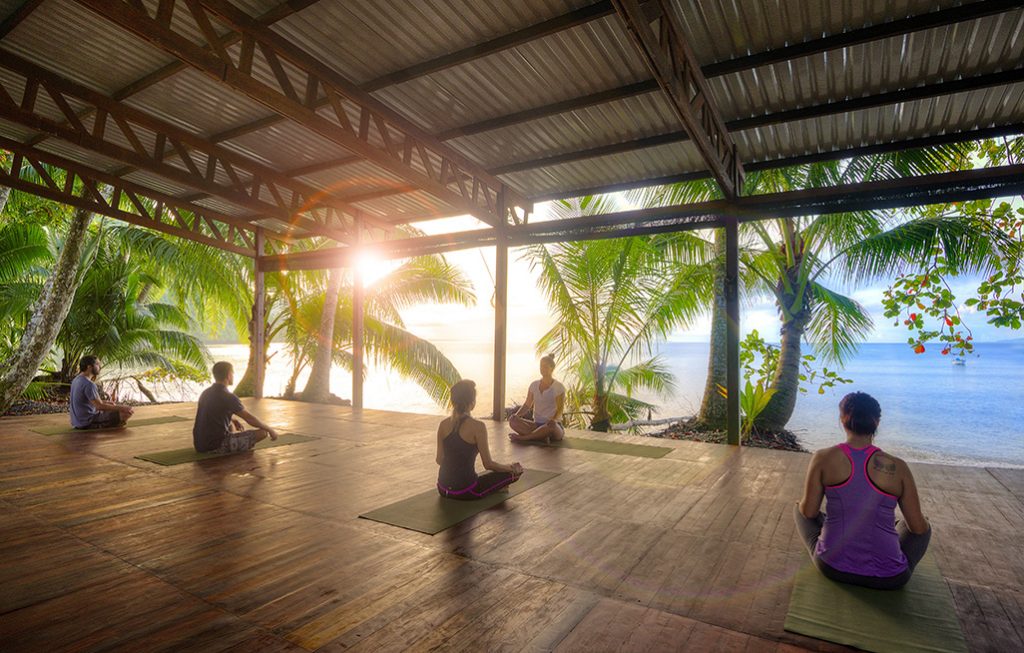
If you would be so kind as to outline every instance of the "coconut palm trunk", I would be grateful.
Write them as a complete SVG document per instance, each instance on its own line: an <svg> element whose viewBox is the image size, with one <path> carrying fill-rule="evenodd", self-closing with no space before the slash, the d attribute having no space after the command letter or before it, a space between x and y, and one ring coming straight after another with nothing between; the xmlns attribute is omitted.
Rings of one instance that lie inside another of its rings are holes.
<svg viewBox="0 0 1024 653"><path fill-rule="evenodd" d="M242 397L248 397L255 396L256 388L257 354L255 342L255 323L256 317L254 304L253 312L248 324L249 340L250 342L248 359L246 368L241 378L234 389L236 395ZM266 368L266 358L269 338L265 338L263 357L264 372ZM267 333L266 324L264 326L264 333Z"/></svg>
<svg viewBox="0 0 1024 653"><path fill-rule="evenodd" d="M719 389L727 384L727 344L728 328L725 305L725 234L723 229L715 230L714 242L715 268L713 280L714 294L712 306L710 346L705 388L697 420L705 428L722 429L726 427L727 415L727 404Z"/></svg>
<svg viewBox="0 0 1024 653"><path fill-rule="evenodd" d="M69 311L81 278L80 272L81 258L92 214L84 210L76 210L72 216L70 228L52 274L47 278L40 295L33 308L31 317L22 336L19 346L7 371L0 379L0 413L6 411L21 394L33 379L40 364L53 346Z"/></svg>
<svg viewBox="0 0 1024 653"><path fill-rule="evenodd" d="M808 312L804 311L795 317L784 322L780 334L780 347L779 360L770 387L776 391L764 409L755 420L755 428L768 431L778 431L783 429L789 421L794 412L799 392L802 350L802 339L810 316Z"/></svg>
<svg viewBox="0 0 1024 653"><path fill-rule="evenodd" d="M317 346L310 375L302 395L304 401L324 403L330 398L330 374L333 358L333 337L335 325L335 317L337 310L342 280L342 271L339 267L330 271L317 339Z"/></svg>

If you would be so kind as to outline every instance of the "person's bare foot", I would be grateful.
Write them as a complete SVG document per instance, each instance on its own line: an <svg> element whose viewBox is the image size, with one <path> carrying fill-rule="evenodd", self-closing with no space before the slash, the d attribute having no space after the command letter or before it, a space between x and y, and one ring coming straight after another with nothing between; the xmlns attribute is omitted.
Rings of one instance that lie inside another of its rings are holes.
<svg viewBox="0 0 1024 653"><path fill-rule="evenodd" d="M510 432L508 435L509 440L513 442L515 442L519 441L520 437L518 433L514 432Z"/></svg>

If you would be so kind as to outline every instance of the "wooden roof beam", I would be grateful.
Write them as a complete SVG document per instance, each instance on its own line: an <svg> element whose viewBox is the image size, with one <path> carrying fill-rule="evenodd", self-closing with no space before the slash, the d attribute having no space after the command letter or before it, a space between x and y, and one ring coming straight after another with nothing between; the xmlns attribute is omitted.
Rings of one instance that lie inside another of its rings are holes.
<svg viewBox="0 0 1024 653"><path fill-rule="evenodd" d="M660 0L650 3L660 10L654 18L658 28L652 28L651 12L646 12L638 0L612 0L617 12L640 54L650 69L679 119L726 197L735 197L741 195L744 172L736 147L714 101L695 54L688 45L687 38L669 0Z"/></svg>
<svg viewBox="0 0 1024 653"><path fill-rule="evenodd" d="M917 138L885 143L847 148L825 152L747 163L744 168L749 172L754 172L856 157L980 140L1024 134L1024 122L1007 125ZM709 178L710 174L705 171L696 171L584 188L580 188L532 197L533 202L540 202L637 189L647 187L695 181Z"/></svg>
<svg viewBox="0 0 1024 653"><path fill-rule="evenodd" d="M815 54L919 31L972 20L1021 8L1021 0L989 0L927 13L823 37L792 45L706 65L700 68L707 79ZM503 115L452 128L435 134L436 138L445 141L513 126L527 122L658 91L660 87L655 79L650 79ZM287 173L297 176L328 170L358 161L358 157L344 157L305 166ZM374 194L373 199L407 191L396 188L390 193ZM348 199L353 202L365 201L356 195ZM501 174L500 168L490 170L493 174ZM661 144L652 139L651 145ZM687 133L679 132L685 140ZM663 142L679 142L671 139Z"/></svg>
<svg viewBox="0 0 1024 653"><path fill-rule="evenodd" d="M346 222L331 206L317 214L317 191L228 149L210 144L200 137L62 77L11 53L5 53L0 60L0 69L8 71L7 79L22 79L24 90L18 103L0 82L0 116L34 130L48 133L70 143L230 202L264 217L271 217L343 242L348 241L344 229ZM42 95L47 95L62 112L63 121L49 116L37 100ZM95 115L89 126L77 118L72 105L92 106ZM162 155L168 145L176 150L184 163L172 166ZM147 146L143 141L152 139L153 145Z"/></svg>
<svg viewBox="0 0 1024 653"><path fill-rule="evenodd" d="M180 61L174 61L129 83L111 94L111 98L120 101L132 96L188 68L187 64ZM290 16L319 1L320 0L290 0L274 7L261 15L258 19L261 24L271 25ZM236 33L227 33L220 40L221 47L227 47L238 42L240 36ZM35 145L49 138L48 134L41 134L28 141L31 145ZM92 109L88 109L78 114L79 120L92 114ZM26 0L26 4L34 3L39 4L43 0ZM4 29L0 28L0 39Z"/></svg>
<svg viewBox="0 0 1024 653"><path fill-rule="evenodd" d="M614 9L610 0L601 0L592 4L475 45L377 77L360 85L360 89L367 92L373 92L390 86L471 62L505 50L523 45L535 40L614 14ZM211 138L216 141L228 140L276 124L284 118L274 114L218 133ZM327 105L326 97L314 104L318 108Z"/></svg>
<svg viewBox="0 0 1024 653"><path fill-rule="evenodd" d="M24 0L16 9L0 22L0 41L4 38L26 19L42 4L43 0Z"/></svg>
<svg viewBox="0 0 1024 653"><path fill-rule="evenodd" d="M157 192L62 157L44 152L10 139L0 137L0 148L12 152L15 157L9 173L0 167L0 184L24 192L140 226L250 257L255 256L255 236L251 225L240 219ZM64 179L58 182L48 167L63 168L66 172ZM21 173L26 166L33 168L38 174L24 178Z"/></svg>
<svg viewBox="0 0 1024 653"><path fill-rule="evenodd" d="M724 124L731 132L735 132L839 114L882 106L891 105L1016 83L1024 81L1024 67L1011 70L942 82L889 92L814 105L729 121ZM490 168L491 175L504 175L610 155L634 151L667 144L690 141L687 131L681 130L646 137L630 141L618 142L537 159L523 161Z"/></svg>
<svg viewBox="0 0 1024 653"><path fill-rule="evenodd" d="M493 225L508 218L497 214L497 195L504 185L453 150L440 143L293 44L263 26L227 2L212 0L197 2L177 2L176 10L189 12L199 25L211 25L215 20L240 33L243 43L236 61L225 48L216 48L207 34L207 49L174 30L178 24L151 17L142 6L126 0L77 0L101 16L171 54L223 84L430 193L453 207ZM275 73L273 81L257 79L253 74L253 59L257 58ZM323 94L335 110L331 120L316 112L312 105ZM526 199L515 195L515 205L526 206Z"/></svg>
<svg viewBox="0 0 1024 653"><path fill-rule="evenodd" d="M746 222L777 218L836 213L854 210L877 210L1009 196L1024 194L1024 165L1018 164L881 181L717 200L679 205L640 209L514 226L506 230L510 246L618 237L709 228L721 226L724 218L732 216ZM374 250L383 258L403 258L438 252L492 246L497 242L496 229L482 230L375 243ZM306 269L323 269L337 264L338 258L352 253L342 249L280 255L260 264L263 270Z"/></svg>

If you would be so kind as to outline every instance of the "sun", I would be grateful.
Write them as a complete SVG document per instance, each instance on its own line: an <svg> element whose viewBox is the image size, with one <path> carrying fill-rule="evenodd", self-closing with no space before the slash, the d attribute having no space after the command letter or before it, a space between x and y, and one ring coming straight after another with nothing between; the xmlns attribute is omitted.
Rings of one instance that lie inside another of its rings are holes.
<svg viewBox="0 0 1024 653"><path fill-rule="evenodd" d="M372 251L362 251L356 257L356 265L362 277L364 287L370 286L380 279L386 276L398 267L398 263L392 260L387 260L382 258Z"/></svg>

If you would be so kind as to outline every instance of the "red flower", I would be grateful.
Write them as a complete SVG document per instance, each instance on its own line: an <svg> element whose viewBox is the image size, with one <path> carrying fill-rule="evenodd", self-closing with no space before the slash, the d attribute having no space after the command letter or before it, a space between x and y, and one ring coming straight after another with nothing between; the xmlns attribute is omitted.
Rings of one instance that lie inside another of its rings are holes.
<svg viewBox="0 0 1024 653"><path fill-rule="evenodd" d="M923 344L918 344L914 349L915 354L920 354L925 352L925 348Z"/></svg>
<svg viewBox="0 0 1024 653"><path fill-rule="evenodd" d="M911 313L910 316L909 315L911 321L916 321L917 315L916 313Z"/></svg>
<svg viewBox="0 0 1024 653"><path fill-rule="evenodd" d="M950 317L946 317L945 320L946 324L951 327L953 326L953 322L951 318Z"/></svg>

